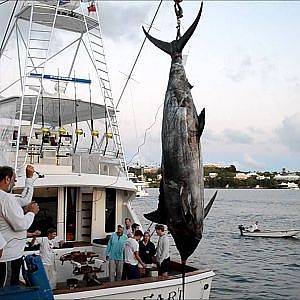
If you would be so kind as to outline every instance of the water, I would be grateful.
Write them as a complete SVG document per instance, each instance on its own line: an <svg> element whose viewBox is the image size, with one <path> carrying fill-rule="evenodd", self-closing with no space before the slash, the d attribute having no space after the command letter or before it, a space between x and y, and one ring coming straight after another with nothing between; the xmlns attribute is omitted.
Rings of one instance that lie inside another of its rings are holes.
<svg viewBox="0 0 300 300"><path fill-rule="evenodd" d="M248 225L257 220L261 229L283 229L300 228L300 191L286 190L219 190L217 198L210 213L205 221L204 230L204 237L193 255L189 258L188 263L195 266L212 268L216 274L214 278L211 293L211 299L300 299L300 238L276 239L243 237L239 236L238 224ZM145 230L151 224L141 215L157 208L158 189L148 189L150 196L146 198L137 198L133 200L132 205L140 220ZM171 256L174 260L179 258L174 242L171 245ZM205 192L205 201L207 202L215 191L208 188ZM153 239L154 243L157 238L154 233Z"/></svg>

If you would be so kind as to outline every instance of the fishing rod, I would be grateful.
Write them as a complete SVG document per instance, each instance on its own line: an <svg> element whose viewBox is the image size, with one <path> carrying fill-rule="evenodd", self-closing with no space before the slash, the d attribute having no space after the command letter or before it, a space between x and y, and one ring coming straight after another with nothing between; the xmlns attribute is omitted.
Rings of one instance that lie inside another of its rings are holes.
<svg viewBox="0 0 300 300"><path fill-rule="evenodd" d="M60 155L59 154L61 144L61 140L62 136L65 132L64 128L62 128L61 113L61 102L60 93L59 78L57 81L58 103L59 113L59 115L58 126L59 124L59 139L57 147L57 155L56 153L57 161L57 165L58 163L58 159ZM59 76L59 69L58 71L58 78Z"/></svg>
<svg viewBox="0 0 300 300"><path fill-rule="evenodd" d="M150 228L151 228L154 222L152 221L147 230L146 231L150 232Z"/></svg>
<svg viewBox="0 0 300 300"><path fill-rule="evenodd" d="M76 139L74 147L74 154L75 154L77 147L79 136L80 135L83 133L82 129L78 129L78 113L77 108L78 104L77 101L76 84L76 79L74 81L74 94L75 102L74 100L75 106L75 131ZM75 70L74 73L74 78L76 78L75 76Z"/></svg>
<svg viewBox="0 0 300 300"><path fill-rule="evenodd" d="M40 148L40 156L42 159L43 155L43 147L45 136L45 134L47 131L45 127L44 120L44 101L43 92L42 90L41 105L41 110L42 126L42 140Z"/></svg>
<svg viewBox="0 0 300 300"><path fill-rule="evenodd" d="M89 153L90 155L93 147L95 135L98 133L94 130L93 109L92 105L91 88L91 83L89 83L89 97L90 109L91 129L90 127L91 133L91 144L89 149ZM89 75L89 80L90 78L90 73Z"/></svg>
<svg viewBox="0 0 300 300"><path fill-rule="evenodd" d="M104 149L103 154L104 157L107 149L108 143L108 138L107 134L108 132L107 117L107 110L105 110L105 142L106 140Z"/></svg>

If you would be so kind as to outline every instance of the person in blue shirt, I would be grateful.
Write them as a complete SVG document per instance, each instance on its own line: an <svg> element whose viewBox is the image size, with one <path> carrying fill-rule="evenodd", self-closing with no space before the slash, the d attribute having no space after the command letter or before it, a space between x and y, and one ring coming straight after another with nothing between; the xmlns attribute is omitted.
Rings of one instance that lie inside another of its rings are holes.
<svg viewBox="0 0 300 300"><path fill-rule="evenodd" d="M123 270L124 258L124 244L125 242L128 238L126 234L124 234L124 229L122 225L118 225L117 227L117 231L111 235L111 236L108 243L106 251L106 258L109 262L109 274L110 282L117 280L117 281L121 280Z"/></svg>

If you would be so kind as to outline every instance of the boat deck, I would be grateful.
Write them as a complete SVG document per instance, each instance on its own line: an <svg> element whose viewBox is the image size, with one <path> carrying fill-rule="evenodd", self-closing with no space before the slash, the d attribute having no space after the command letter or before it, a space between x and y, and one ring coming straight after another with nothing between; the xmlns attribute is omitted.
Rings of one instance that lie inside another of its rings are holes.
<svg viewBox="0 0 300 300"><path fill-rule="evenodd" d="M171 261L170 268L169 277L157 276L142 277L138 279L125 280L117 281L110 283L108 277L103 278L99 279L101 284L97 284L93 286L87 286L85 281L79 281L76 288L68 288L66 282L62 283L57 283L57 288L53 292L54 296L55 295L70 293L75 293L103 289L135 285L140 284L159 282L169 280L180 278L182 277L182 265L177 262ZM190 266L186 266L185 271L186 269L186 277L197 274L205 273L211 270L206 269L198 269ZM72 278L76 278L75 276Z"/></svg>

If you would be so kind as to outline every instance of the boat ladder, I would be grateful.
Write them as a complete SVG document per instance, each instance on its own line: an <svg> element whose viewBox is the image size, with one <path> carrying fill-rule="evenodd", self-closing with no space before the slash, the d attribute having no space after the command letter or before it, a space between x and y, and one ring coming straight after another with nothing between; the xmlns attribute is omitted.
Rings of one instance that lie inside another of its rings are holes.
<svg viewBox="0 0 300 300"><path fill-rule="evenodd" d="M108 125L107 131L105 134L105 138L100 140L103 142L105 141L107 145L110 139L112 139L116 152L115 158L118 158L125 174L127 175L127 169L122 142L121 139L116 113L116 109L114 104L111 86L111 83L109 77L105 53L100 25L100 19L98 11L98 6L95 12L97 16L98 24L96 27L89 31L86 15L84 18L90 51L86 49L89 54L92 61L97 74L103 97L105 106L106 114ZM104 147L104 156L105 154L106 147Z"/></svg>
<svg viewBox="0 0 300 300"><path fill-rule="evenodd" d="M48 59L50 47L60 1L57 1L57 5L52 7L50 11L45 11L41 5L33 1L30 8L30 15L28 37L26 44L21 34L20 34L26 47L26 56L23 76L22 79L22 95L21 100L16 109L16 114L19 119L18 137L17 141L16 162L15 168L23 166L27 160L30 151L30 155L39 155L40 151L33 153L30 144L33 132L39 101L43 92L43 79L45 67ZM25 152L19 153L20 143L20 139L23 135L27 137L23 144ZM30 128L28 133L28 123L23 121L30 121ZM42 76L31 76L34 74L39 74Z"/></svg>

